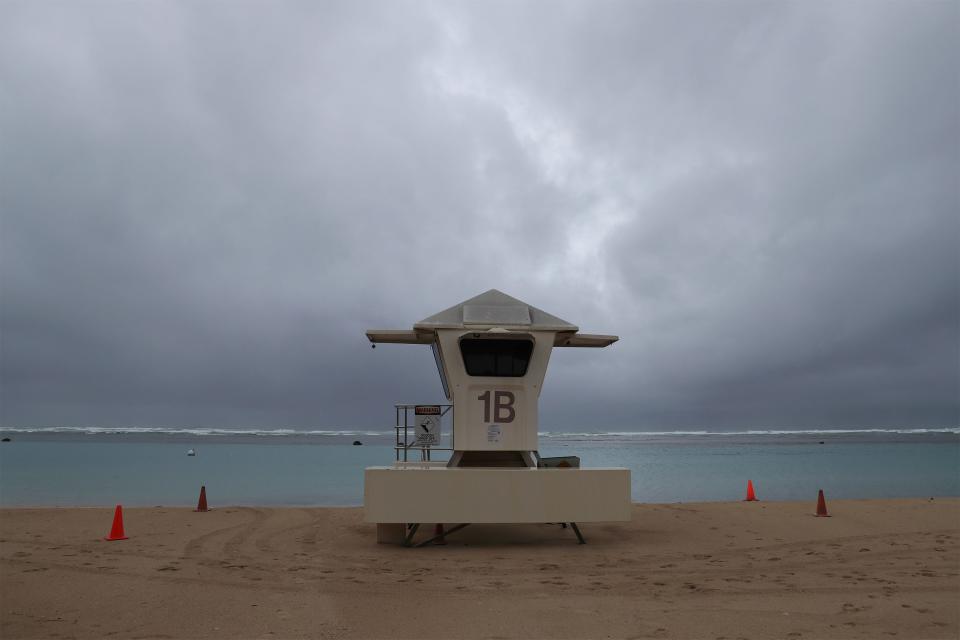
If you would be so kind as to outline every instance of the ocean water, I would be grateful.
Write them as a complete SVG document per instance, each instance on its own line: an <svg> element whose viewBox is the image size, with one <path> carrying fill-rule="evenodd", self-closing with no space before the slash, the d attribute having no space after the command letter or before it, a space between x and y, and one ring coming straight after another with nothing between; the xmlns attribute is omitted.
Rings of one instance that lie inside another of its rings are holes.
<svg viewBox="0 0 960 640"><path fill-rule="evenodd" d="M364 467L393 463L393 434L373 431L324 431L197 429L93 429L50 428L0 430L11 441L0 443L0 506L110 506L195 505L201 486L206 486L210 505L362 505ZM862 498L960 496L960 429L930 429L792 430L723 432L612 432L591 434L541 433L541 455L579 455L584 467L618 466L631 469L633 501L659 503L742 500L748 478L753 481L760 500L815 500L819 488L830 498ZM444 459L443 452L434 452L434 459ZM198 455L185 455L192 447Z"/></svg>

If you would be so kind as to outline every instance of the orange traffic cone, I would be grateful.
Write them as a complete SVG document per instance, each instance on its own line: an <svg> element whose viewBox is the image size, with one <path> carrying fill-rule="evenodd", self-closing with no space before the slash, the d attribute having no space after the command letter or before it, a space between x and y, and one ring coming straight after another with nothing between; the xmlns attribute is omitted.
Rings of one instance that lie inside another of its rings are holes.
<svg viewBox="0 0 960 640"><path fill-rule="evenodd" d="M755 494L753 485L752 480L748 480L747 487L747 493L745 501L758 501L758 500Z"/></svg>
<svg viewBox="0 0 960 640"><path fill-rule="evenodd" d="M435 545L445 545L444 530L443 525L439 523L435 525L435 529L434 536L439 536L434 542Z"/></svg>
<svg viewBox="0 0 960 640"><path fill-rule="evenodd" d="M209 510L208 508L205 489L205 486L202 486L201 489L198 504L195 510L197 512L206 512Z"/></svg>
<svg viewBox="0 0 960 640"><path fill-rule="evenodd" d="M816 513L816 517L830 517L826 509L824 494L823 489L819 490Z"/></svg>
<svg viewBox="0 0 960 640"><path fill-rule="evenodd" d="M125 535L124 530L122 512L122 508L120 504L116 505L114 517L111 530L109 536L103 538L108 541L124 540L129 538Z"/></svg>

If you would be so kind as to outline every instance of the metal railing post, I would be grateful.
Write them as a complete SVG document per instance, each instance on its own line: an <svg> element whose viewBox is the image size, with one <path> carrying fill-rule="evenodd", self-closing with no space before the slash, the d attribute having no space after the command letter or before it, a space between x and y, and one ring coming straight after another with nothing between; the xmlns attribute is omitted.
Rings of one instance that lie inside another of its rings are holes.
<svg viewBox="0 0 960 640"><path fill-rule="evenodd" d="M395 462L409 463L409 452L411 448L420 450L420 463L427 463L432 462L432 451L454 451L454 441L452 417L450 419L450 447L427 445L418 445L415 441L411 442L409 436L409 428L416 425L410 425L410 409L418 405L400 404L395 404ZM452 415L454 405L437 405L442 408L440 416ZM403 421L400 420L401 410L403 414ZM403 454L401 459L401 449Z"/></svg>

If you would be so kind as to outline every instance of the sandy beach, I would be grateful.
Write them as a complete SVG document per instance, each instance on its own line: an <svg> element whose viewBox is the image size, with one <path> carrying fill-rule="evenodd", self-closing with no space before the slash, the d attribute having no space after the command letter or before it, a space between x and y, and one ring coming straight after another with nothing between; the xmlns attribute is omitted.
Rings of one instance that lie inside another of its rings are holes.
<svg viewBox="0 0 960 640"><path fill-rule="evenodd" d="M5 638L289 638L725 638L957 638L960 632L960 498L828 501L832 518L813 518L814 502L635 505L631 524L582 525L588 544L579 546L573 533L556 525L473 525L450 536L447 545L412 548L375 544L375 526L363 522L360 508L270 508L224 507L205 513L162 507L125 510L126 541L105 542L113 514L111 509L7 509L0 511L1 635Z"/></svg>

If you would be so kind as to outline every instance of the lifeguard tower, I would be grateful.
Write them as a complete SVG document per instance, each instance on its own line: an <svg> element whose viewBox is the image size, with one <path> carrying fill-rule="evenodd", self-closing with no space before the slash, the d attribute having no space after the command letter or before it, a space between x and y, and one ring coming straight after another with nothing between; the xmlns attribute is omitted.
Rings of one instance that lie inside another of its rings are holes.
<svg viewBox="0 0 960 640"><path fill-rule="evenodd" d="M411 330L370 330L365 333L371 342L431 345L448 405L397 405L396 452L394 465L366 468L364 492L365 521L377 524L378 542L412 543L420 523L458 523L449 533L470 523L569 523L581 543L585 542L576 523L626 521L631 517L630 471L623 468L580 468L578 457L540 458L538 440L538 400L553 347L605 347L618 340L617 336L580 334L577 326L493 289L417 322ZM450 452L448 461L432 461L430 453L441 449ZM439 436L445 422L452 422L446 448Z"/></svg>

